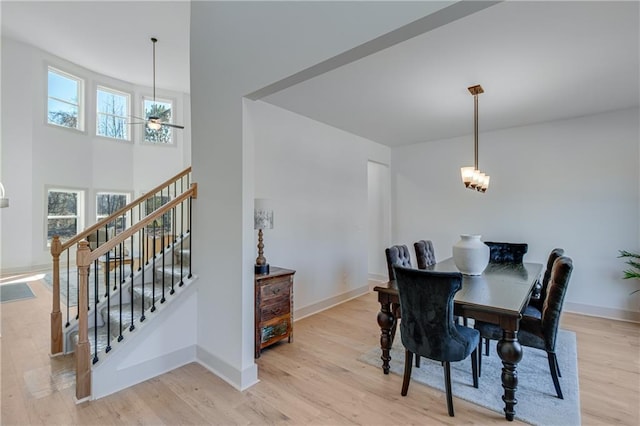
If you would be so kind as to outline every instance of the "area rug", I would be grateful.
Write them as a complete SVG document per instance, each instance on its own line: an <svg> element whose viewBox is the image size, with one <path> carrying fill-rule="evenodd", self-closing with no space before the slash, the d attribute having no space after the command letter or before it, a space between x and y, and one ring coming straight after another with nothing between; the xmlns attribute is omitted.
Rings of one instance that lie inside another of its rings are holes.
<svg viewBox="0 0 640 426"><path fill-rule="evenodd" d="M35 296L31 289L27 283L15 283L11 284L0 285L0 302L4 303L12 301L34 298Z"/></svg>
<svg viewBox="0 0 640 426"><path fill-rule="evenodd" d="M546 352L523 346L524 355L517 368L518 377L517 404L515 408L517 419L534 425L576 426L581 424L576 342L575 333L564 330L559 330L556 350L561 373L560 382L564 399L557 398L549 369ZM451 364L452 390L455 396L503 414L504 404L502 400L501 372L502 364L496 350L496 342L492 340L490 356L482 356L482 375L479 379L479 389L472 386L471 359ZM444 372L440 362L422 359L420 368L413 367L410 388L421 383L444 391ZM402 376L404 369L404 350L398 333L391 351L390 372ZM377 346L362 355L359 360L379 367L382 375L381 348ZM399 396L401 390L399 386L397 390Z"/></svg>
<svg viewBox="0 0 640 426"><path fill-rule="evenodd" d="M77 306L78 276L77 268L74 267L69 269L68 275L66 269L60 272L60 299L62 303L70 307ZM94 268L91 266L88 281L89 300L93 300L95 292L95 281ZM44 277L43 280L46 286L51 290L53 289L53 281L52 272L47 272ZM105 294L104 277L102 270L98 271L100 295ZM69 295L69 300L67 305L67 295Z"/></svg>

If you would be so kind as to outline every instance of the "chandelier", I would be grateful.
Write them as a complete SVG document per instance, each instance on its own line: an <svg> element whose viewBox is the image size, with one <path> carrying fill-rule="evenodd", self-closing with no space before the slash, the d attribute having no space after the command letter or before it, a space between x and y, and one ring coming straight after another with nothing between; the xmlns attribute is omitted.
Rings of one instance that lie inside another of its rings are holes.
<svg viewBox="0 0 640 426"><path fill-rule="evenodd" d="M461 174L463 182L466 188L478 191L484 193L488 189L490 178L490 176L480 171L478 165L478 95L485 92L479 84L468 88L469 92L473 95L474 99L474 166L462 167L461 170Z"/></svg>

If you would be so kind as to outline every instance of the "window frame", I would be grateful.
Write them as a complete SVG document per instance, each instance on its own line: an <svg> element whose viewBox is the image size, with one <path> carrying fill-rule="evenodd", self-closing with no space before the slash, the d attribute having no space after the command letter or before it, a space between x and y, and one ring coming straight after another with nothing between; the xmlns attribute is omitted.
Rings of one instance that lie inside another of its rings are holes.
<svg viewBox="0 0 640 426"><path fill-rule="evenodd" d="M86 80L83 78L71 73L62 70L52 65L47 65L46 70L46 95L45 118L45 124L58 128L74 130L82 133L85 132L85 94ZM67 79L75 81L77 84L77 89L76 93L78 101L77 105L73 104L66 100L50 96L49 85L49 73L51 72ZM49 119L49 101L52 100L77 107L78 113L76 127L65 126L51 121Z"/></svg>
<svg viewBox="0 0 640 426"><path fill-rule="evenodd" d="M168 131L169 131L170 141L166 143L147 140L146 135L146 123L141 130L141 136L140 140L142 144L157 146L177 146L177 144L175 128L171 127L167 127ZM170 104L171 114L171 122L175 121L176 111L176 100L172 98L164 98L156 96L155 103ZM154 99L152 96L143 95L141 98L141 105L142 115L146 119L147 117L145 105L146 101L153 103Z"/></svg>
<svg viewBox="0 0 640 426"><path fill-rule="evenodd" d="M76 235L85 228L86 208L86 189L53 185L49 185L45 187L44 207L45 211L44 220L44 236L45 246L47 249L51 247L51 241L49 238L49 221L53 219L76 219L76 231L74 235ZM73 193L77 194L76 207L76 211L75 215L49 215L49 196L50 192L58 192ZM67 240L61 239L62 243Z"/></svg>
<svg viewBox="0 0 640 426"><path fill-rule="evenodd" d="M95 93L95 101L96 105L95 112L95 135L98 137L125 142L133 142L132 130L132 126L129 122L131 117L132 95L131 93L112 88L101 84L96 84ZM125 115L121 116L113 114L100 112L99 105L99 93L100 91L117 96L122 96L126 98L126 108ZM113 136L99 134L99 127L100 117L104 115L125 119L126 138L122 138Z"/></svg>

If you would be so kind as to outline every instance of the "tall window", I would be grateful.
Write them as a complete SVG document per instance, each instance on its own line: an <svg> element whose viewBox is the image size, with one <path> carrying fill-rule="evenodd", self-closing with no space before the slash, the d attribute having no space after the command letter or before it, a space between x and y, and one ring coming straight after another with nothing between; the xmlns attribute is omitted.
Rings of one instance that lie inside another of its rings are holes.
<svg viewBox="0 0 640 426"><path fill-rule="evenodd" d="M47 226L47 245L50 246L53 236L58 235L62 242L67 241L78 233L83 227L84 193L83 191L68 189L48 189Z"/></svg>
<svg viewBox="0 0 640 426"><path fill-rule="evenodd" d="M127 205L130 200L130 195L127 193L99 192L96 195L96 222L97 222L109 216L121 208ZM127 226L126 220L127 216L121 216L116 219L114 224L109 224L110 227L115 225L115 234L122 232Z"/></svg>
<svg viewBox="0 0 640 426"><path fill-rule="evenodd" d="M145 118L153 117L157 117L163 122L171 122L173 106L173 102L169 100L155 100L145 97L143 100L143 106ZM158 130L150 129L145 125L145 133L144 140L147 142L162 144L172 144L173 132L171 127L163 126Z"/></svg>
<svg viewBox="0 0 640 426"><path fill-rule="evenodd" d="M51 67L48 67L48 107L47 111L48 123L64 127L80 130L84 129L83 111L84 81L79 78Z"/></svg>
<svg viewBox="0 0 640 426"><path fill-rule="evenodd" d="M96 135L101 136L124 140L130 140L129 132L129 128L127 124L130 107L130 95L128 94L104 87L98 85L97 92L97 112Z"/></svg>

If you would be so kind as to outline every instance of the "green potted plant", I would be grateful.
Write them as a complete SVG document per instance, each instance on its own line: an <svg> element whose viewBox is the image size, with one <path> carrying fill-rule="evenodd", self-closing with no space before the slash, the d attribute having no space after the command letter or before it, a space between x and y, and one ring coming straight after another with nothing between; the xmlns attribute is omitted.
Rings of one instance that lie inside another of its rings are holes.
<svg viewBox="0 0 640 426"><path fill-rule="evenodd" d="M619 258L627 258L629 259L625 262L632 267L624 271L624 279L640 279L640 254L623 250L619 250ZM631 294L638 292L640 289L638 289L630 293Z"/></svg>

